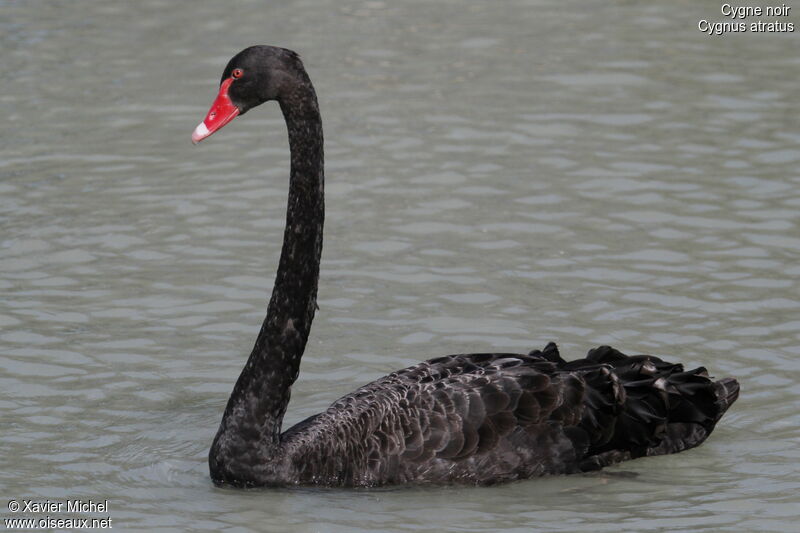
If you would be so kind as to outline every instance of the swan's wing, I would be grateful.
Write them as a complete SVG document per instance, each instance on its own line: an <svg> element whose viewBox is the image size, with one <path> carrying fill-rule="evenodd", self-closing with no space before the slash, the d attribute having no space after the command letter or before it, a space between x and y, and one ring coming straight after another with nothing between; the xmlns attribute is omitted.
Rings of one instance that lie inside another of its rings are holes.
<svg viewBox="0 0 800 533"><path fill-rule="evenodd" d="M628 458L676 451L700 444L735 396L735 390L710 382L703 369L686 372L680 367L650 356L627 357L607 347L592 351L586 359L564 362L553 345L529 354L461 354L434 359L393 373L367 385L335 402L327 411L287 431L285 442L297 451L293 456L302 479L314 482L363 485L408 482L464 482L483 483L541 475L589 470Z"/></svg>
<svg viewBox="0 0 800 533"><path fill-rule="evenodd" d="M515 430L530 428L541 425L552 419L557 419L572 423L579 419L583 388L582 384L571 376L554 373L554 364L533 357L510 354L468 354L436 359L402 373L400 377L408 380L408 387L403 399L400 424L404 438L402 455L408 460L426 460L432 458L458 460L488 453L506 441Z"/></svg>
<svg viewBox="0 0 800 533"><path fill-rule="evenodd" d="M529 456L544 449L553 465L563 461L558 455L573 449L564 435L550 435L559 422L573 425L580 417L580 405L584 391L581 381L569 375L557 375L556 364L541 356L512 354L461 354L434 359L390 374L338 400L326 411L290 429L282 436L302 480L332 484L378 484L410 481L433 482L464 480L478 482L497 478L498 455L514 471L523 463L538 463Z"/></svg>
<svg viewBox="0 0 800 533"><path fill-rule="evenodd" d="M358 397L374 406L370 416L360 418L371 428L364 435L364 453L371 472L379 479L395 476L430 480L462 478L477 482L579 470L578 462L593 440L608 438L608 421L616 415L621 400L614 393L614 379L607 370L595 370L588 376L558 370L557 353L554 348L549 353L517 354L461 354L434 359L394 373L363 388L332 406L337 412L352 406ZM588 405L592 410L591 417L586 415Z"/></svg>

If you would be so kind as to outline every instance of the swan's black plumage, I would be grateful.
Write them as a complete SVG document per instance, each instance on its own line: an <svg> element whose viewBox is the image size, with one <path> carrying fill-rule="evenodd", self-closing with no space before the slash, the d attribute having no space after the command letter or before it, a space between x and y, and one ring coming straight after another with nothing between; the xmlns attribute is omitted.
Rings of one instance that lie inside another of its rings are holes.
<svg viewBox="0 0 800 533"><path fill-rule="evenodd" d="M230 61L223 74L221 87L241 114L267 100L277 100L286 119L291 153L291 167L287 221L279 266L266 317L251 354L233 390L208 457L214 483L247 486L306 484L336 486L370 486L405 483L455 483L486 484L545 475L591 471L622 460L677 452L701 444L738 395L739 385L732 377L712 382L703 367L685 372L683 367L649 355L627 356L607 346L591 350L585 359L564 362L554 344L527 354L462 354L437 358L392 373L336 401L330 408L281 433L281 425L315 312L324 215L322 128L315 91L297 54L277 47L257 46L243 50Z"/></svg>

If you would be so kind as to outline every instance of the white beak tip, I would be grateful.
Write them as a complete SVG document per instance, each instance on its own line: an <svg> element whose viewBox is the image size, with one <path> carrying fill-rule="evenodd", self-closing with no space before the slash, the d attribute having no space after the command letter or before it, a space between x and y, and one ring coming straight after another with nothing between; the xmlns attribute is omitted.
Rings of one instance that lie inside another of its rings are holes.
<svg viewBox="0 0 800 533"><path fill-rule="evenodd" d="M194 130L192 134L192 141L194 145L198 143L210 135L210 133L204 122L201 122Z"/></svg>

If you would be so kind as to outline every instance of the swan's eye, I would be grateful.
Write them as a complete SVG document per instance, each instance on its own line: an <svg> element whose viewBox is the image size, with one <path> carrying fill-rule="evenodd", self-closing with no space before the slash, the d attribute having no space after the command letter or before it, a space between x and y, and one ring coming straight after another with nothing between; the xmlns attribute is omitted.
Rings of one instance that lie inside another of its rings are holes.
<svg viewBox="0 0 800 533"><path fill-rule="evenodd" d="M238 68L235 69L234 68L231 74L234 79L236 79L241 78L241 77L244 73L244 71L242 69Z"/></svg>

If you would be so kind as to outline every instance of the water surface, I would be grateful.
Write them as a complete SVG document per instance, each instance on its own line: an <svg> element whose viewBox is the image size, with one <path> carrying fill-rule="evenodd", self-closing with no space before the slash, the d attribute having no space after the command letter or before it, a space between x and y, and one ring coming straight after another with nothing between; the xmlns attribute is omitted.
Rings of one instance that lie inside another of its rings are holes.
<svg viewBox="0 0 800 533"><path fill-rule="evenodd" d="M556 1L476 2L294 1L271 7L251 0L232 5L209 1L0 2L3 127L0 131L0 449L0 486L4 499L108 499L115 530L348 531L789 531L799 518L800 224L799 34L706 36L695 27L699 18L722 20L717 2L613 2L602 4ZM206 454L227 398L261 323L280 248L287 188L288 146L277 105L256 109L195 149L188 137L211 103L222 67L241 48L254 43L275 44L301 51L319 94L326 134L327 218L318 313L286 422L296 422L371 379L426 358L464 351L528 351L554 339L569 358L605 342L630 352L652 352L740 379L743 395L705 445L686 453L625 463L597 474L543 479L487 488L237 491L214 488L207 475Z"/></svg>

